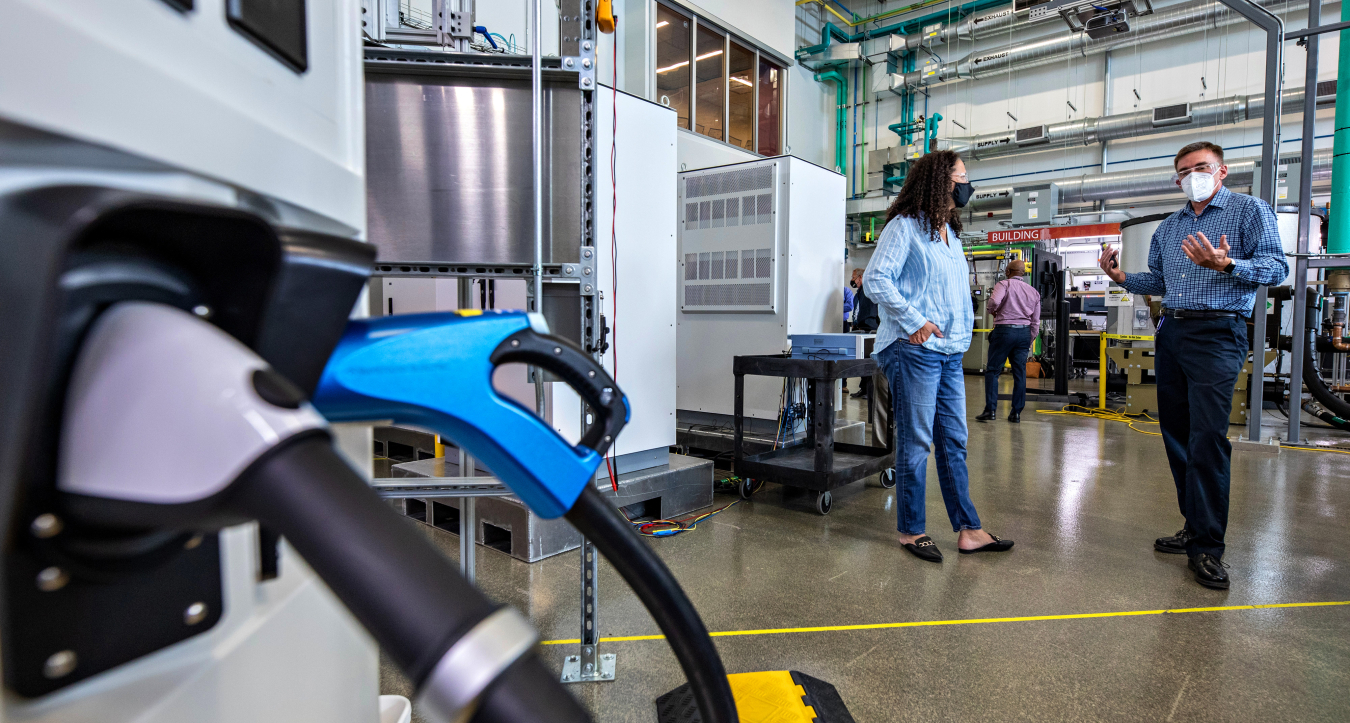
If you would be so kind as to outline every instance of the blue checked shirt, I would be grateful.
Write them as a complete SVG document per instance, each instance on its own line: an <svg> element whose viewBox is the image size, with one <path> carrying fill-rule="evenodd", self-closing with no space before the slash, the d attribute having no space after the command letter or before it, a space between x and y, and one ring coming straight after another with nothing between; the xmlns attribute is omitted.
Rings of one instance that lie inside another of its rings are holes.
<svg viewBox="0 0 1350 723"><path fill-rule="evenodd" d="M931 320L945 336L932 335L923 345L927 349L944 354L964 353L970 346L973 324L973 310L969 287L969 267L957 235L948 226L947 235L951 245L930 237L921 229L916 219L897 216L886 225L864 273L863 282L867 295L879 308L880 323L874 349L874 355L898 339L904 340Z"/></svg>
<svg viewBox="0 0 1350 723"><path fill-rule="evenodd" d="M1257 286L1279 284L1288 276L1289 270L1282 247L1275 215L1267 202L1221 187L1198 218L1189 202L1161 223L1153 235L1148 260L1149 272L1127 273L1122 286L1134 294L1165 295L1164 306L1171 309L1232 311L1248 316L1252 313ZM1229 257L1235 264L1231 275L1199 266L1185 256L1182 243L1188 236L1202 232L1217 249L1224 234L1230 247Z"/></svg>

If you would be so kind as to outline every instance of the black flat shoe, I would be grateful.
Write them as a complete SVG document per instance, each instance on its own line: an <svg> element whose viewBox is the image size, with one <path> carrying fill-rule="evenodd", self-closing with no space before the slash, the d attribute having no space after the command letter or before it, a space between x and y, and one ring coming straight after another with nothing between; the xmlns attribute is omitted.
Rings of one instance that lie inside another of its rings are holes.
<svg viewBox="0 0 1350 723"><path fill-rule="evenodd" d="M993 421L996 419L996 415L995 411L991 410L986 410L976 417L976 421Z"/></svg>
<svg viewBox="0 0 1350 723"><path fill-rule="evenodd" d="M958 548L958 552L963 555L972 554L983 552L1002 552L1010 550L1014 546L1014 542L1010 540L1004 540L992 534L990 536L994 541L978 548L968 550Z"/></svg>
<svg viewBox="0 0 1350 723"><path fill-rule="evenodd" d="M925 535L919 538L912 543L902 543L902 546L912 554L920 559L931 562L940 563L943 561L943 555L932 539Z"/></svg>
<svg viewBox="0 0 1350 723"><path fill-rule="evenodd" d="M1226 571L1227 565L1210 555L1203 553L1189 559L1188 566L1194 573L1195 581L1206 588L1227 590L1230 586L1230 581Z"/></svg>
<svg viewBox="0 0 1350 723"><path fill-rule="evenodd" d="M1011 423L1020 423L1020 412L1011 412L1007 419Z"/></svg>
<svg viewBox="0 0 1350 723"><path fill-rule="evenodd" d="M1168 554L1185 554L1187 542L1195 535L1186 527L1184 527L1173 536L1157 538L1154 545L1156 551Z"/></svg>

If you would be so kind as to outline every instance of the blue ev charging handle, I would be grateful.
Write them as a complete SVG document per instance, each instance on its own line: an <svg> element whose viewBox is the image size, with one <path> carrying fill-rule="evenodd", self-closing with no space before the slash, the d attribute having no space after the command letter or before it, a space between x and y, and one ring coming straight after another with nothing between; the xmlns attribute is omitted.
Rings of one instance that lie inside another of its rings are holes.
<svg viewBox="0 0 1350 723"><path fill-rule="evenodd" d="M591 480L604 454L629 418L629 405L614 381L594 359L570 341L550 335L542 316L516 311L468 311L405 315L351 321L324 371L312 402L331 422L385 419L430 429L449 438L482 461L536 513L549 519L564 515ZM506 363L526 363L550 371L571 386L592 409L596 418L575 448L530 410L499 394L492 386L493 370Z"/></svg>

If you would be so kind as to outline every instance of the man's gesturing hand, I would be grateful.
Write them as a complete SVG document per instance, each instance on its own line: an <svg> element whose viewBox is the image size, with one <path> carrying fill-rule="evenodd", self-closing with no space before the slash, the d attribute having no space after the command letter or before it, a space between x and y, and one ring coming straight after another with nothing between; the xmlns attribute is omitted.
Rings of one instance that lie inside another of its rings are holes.
<svg viewBox="0 0 1350 723"><path fill-rule="evenodd" d="M1117 258L1119 253L1118 249L1107 247L1103 252L1099 259L1099 266L1110 279L1118 284L1123 283L1126 277L1125 273L1117 265L1113 267L1113 263Z"/></svg>
<svg viewBox="0 0 1350 723"><path fill-rule="evenodd" d="M1224 271L1230 262L1228 255L1230 247L1226 240L1226 234L1221 236L1219 246L1216 248L1203 233L1188 236L1183 242L1183 251L1188 258L1197 265L1217 271Z"/></svg>
<svg viewBox="0 0 1350 723"><path fill-rule="evenodd" d="M931 335L935 335L940 338L944 336L937 326L932 321L926 321L922 327L914 333L909 336L909 341L914 344L923 344Z"/></svg>

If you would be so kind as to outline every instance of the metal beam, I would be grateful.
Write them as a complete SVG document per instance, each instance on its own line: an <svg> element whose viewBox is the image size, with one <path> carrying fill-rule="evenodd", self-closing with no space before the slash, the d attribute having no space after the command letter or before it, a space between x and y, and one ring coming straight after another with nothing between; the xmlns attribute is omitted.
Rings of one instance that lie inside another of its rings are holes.
<svg viewBox="0 0 1350 723"><path fill-rule="evenodd" d="M1279 126L1280 116L1284 30L1282 20L1264 8L1248 0L1219 0L1226 6L1266 32L1265 99L1261 167L1266 170L1261 175L1257 195L1274 209L1280 131ZM1264 373L1267 288L1261 285L1257 291L1254 307L1253 371L1248 412L1248 441L1259 442L1261 438L1261 425L1264 390ZM1315 81L1314 86L1305 96L1305 104L1310 96L1315 103ZM1311 144L1313 134L1308 134L1304 144ZM1306 192L1311 193L1311 176Z"/></svg>
<svg viewBox="0 0 1350 723"><path fill-rule="evenodd" d="M1312 163L1301 163L1300 168L1300 184L1297 243L1293 279L1293 324L1291 328L1290 409L1286 441L1297 445L1301 440L1301 417L1304 356L1307 352L1305 343L1307 279L1308 261L1309 241L1312 187ZM1318 58L1320 35L1319 31L1321 0L1311 0L1308 9L1308 31L1306 31L1305 88L1315 88L1318 81ZM1304 158L1311 158L1315 131L1315 98L1308 97L1305 91L1303 114L1303 134L1301 149ZM1338 23L1349 28L1350 23Z"/></svg>

